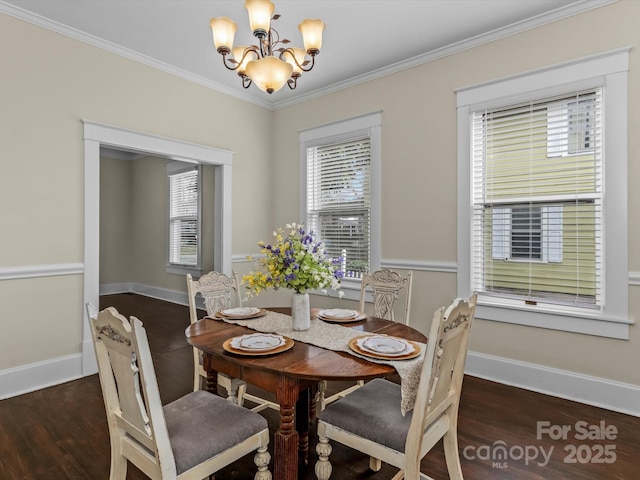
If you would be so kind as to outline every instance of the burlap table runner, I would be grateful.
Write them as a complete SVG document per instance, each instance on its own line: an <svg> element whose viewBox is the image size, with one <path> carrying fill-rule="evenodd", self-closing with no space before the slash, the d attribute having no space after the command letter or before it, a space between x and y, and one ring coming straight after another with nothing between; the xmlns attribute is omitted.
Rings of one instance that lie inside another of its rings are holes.
<svg viewBox="0 0 640 480"><path fill-rule="evenodd" d="M350 340L363 334L363 332L337 324L327 323L312 317L310 329L305 331L293 331L291 316L279 313L268 311L266 315L255 319L237 320L215 317L216 320L222 320L228 323L237 324L264 333L274 333L287 336L295 340L331 350L344 352L368 361L392 366L398 373L401 379L401 389L402 397L401 408L403 416L410 411L414 405L426 347L425 343L415 342L422 349L419 356L413 359L401 360L376 359L362 355L350 349L348 345Z"/></svg>

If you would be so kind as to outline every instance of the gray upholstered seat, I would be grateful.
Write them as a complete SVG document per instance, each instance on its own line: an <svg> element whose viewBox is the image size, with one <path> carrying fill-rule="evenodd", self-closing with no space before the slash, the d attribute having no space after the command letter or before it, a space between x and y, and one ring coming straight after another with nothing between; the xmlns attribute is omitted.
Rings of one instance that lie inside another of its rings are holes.
<svg viewBox="0 0 640 480"><path fill-rule="evenodd" d="M404 452L405 444L412 417L411 411L406 416L402 416L401 409L401 391L399 385L384 379L375 379L352 393L332 404L332 408L322 412L319 418L329 424L339 425L341 429L370 440L398 451Z"/></svg>
<svg viewBox="0 0 640 480"><path fill-rule="evenodd" d="M394 310L399 299L403 297L402 321L405 325L409 324L412 287L412 274L410 270L404 278L400 273L385 268L366 275L362 278L359 305L359 312L365 312L365 299L367 292L371 290L373 305L373 312L367 312L375 317L396 321ZM319 384L318 410L322 411L329 404L350 394L364 385L364 380L357 380L355 384L341 390L328 397L324 397L328 385L324 381Z"/></svg>
<svg viewBox="0 0 640 480"><path fill-rule="evenodd" d="M247 410L222 398L204 391L195 391L163 407L169 438L175 461L178 475L201 463L242 442L248 438L268 428L268 424L265 418L258 414L247 415Z"/></svg>

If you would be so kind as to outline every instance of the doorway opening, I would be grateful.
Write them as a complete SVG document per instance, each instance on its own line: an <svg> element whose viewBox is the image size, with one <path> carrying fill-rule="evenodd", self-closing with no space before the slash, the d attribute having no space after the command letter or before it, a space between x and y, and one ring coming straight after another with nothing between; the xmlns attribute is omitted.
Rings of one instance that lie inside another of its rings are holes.
<svg viewBox="0 0 640 480"><path fill-rule="evenodd" d="M100 148L106 148L198 164L213 165L215 169L214 250L214 268L219 271L231 272L231 204L232 152L207 146L190 143L179 140L83 120L84 132L84 273L83 294L84 304L99 305L99 251L100 221ZM86 308L83 309L82 372L84 376L96 373L97 369Z"/></svg>

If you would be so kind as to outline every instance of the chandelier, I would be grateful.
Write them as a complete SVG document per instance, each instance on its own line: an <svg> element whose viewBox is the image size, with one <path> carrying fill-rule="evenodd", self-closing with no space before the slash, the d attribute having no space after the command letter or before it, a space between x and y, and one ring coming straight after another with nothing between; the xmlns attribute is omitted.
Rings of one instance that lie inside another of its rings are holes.
<svg viewBox="0 0 640 480"><path fill-rule="evenodd" d="M322 44L322 33L326 25L320 19L306 19L299 24L299 29L303 37L304 49L281 46L291 43L288 39L280 39L278 32L271 27L271 21L279 19L280 15L273 15L274 3L268 0L245 0L245 7L248 12L250 26L254 36L258 39L259 45L239 46L233 47L233 41L237 26L235 22L227 17L212 18L210 22L214 44L218 53L222 55L225 67L238 73L241 78L243 87L248 88L253 82L263 91L270 94L281 89L286 83L292 90L296 88L298 79L303 73L311 70L315 62L315 56L319 54Z"/></svg>

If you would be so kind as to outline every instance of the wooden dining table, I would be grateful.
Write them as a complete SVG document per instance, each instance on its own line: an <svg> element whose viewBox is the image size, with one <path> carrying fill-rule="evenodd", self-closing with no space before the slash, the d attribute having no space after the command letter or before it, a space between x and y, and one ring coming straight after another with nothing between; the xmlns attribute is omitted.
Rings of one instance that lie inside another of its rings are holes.
<svg viewBox="0 0 640 480"><path fill-rule="evenodd" d="M307 463L309 444L308 434L310 421L315 417L315 405L313 401L320 381L345 381L386 377L396 373L392 366L368 361L345 352L334 351L298 341L288 350L274 355L256 356L232 355L222 347L225 340L255 331L246 327L206 317L189 326L185 331L188 343L202 351L204 367L207 373L207 390L217 394L217 372L243 380L249 384L273 393L280 408L279 426L274 438L273 476L275 480L297 480L299 462ZM426 337L420 332L406 325L374 317L369 317L364 320L342 325L367 333L381 333L419 342L426 342ZM290 308L267 308L280 313L290 314Z"/></svg>

